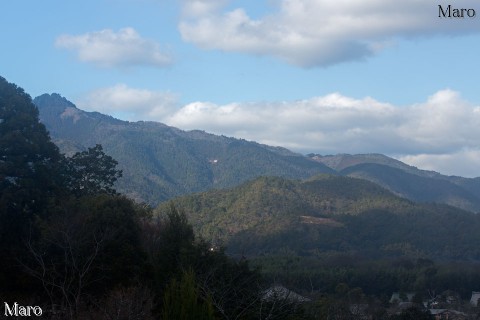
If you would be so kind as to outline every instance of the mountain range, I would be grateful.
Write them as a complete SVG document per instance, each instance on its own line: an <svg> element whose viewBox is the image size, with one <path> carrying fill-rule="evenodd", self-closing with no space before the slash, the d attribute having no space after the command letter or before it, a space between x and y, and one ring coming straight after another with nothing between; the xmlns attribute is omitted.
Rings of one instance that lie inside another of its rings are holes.
<svg viewBox="0 0 480 320"><path fill-rule="evenodd" d="M97 112L87 112L79 109L72 103L58 94L45 94L33 99L39 110L41 122L45 124L53 140L65 154L71 154L101 143L105 151L119 162L119 167L123 172L123 177L117 182L117 190L140 202L145 202L153 206L177 196L214 189L230 188L261 176L274 176L295 179L306 179L319 174L327 174L354 177L371 181L391 191L396 195L418 202L435 202L448 204L466 210L476 212L480 211L480 178L467 178L443 175L437 172L421 170L380 154L349 155L345 154L323 156L316 154L302 155L280 147L274 147L244 140L210 134L199 130L185 131L156 122L134 122L122 121Z"/></svg>
<svg viewBox="0 0 480 320"><path fill-rule="evenodd" d="M117 190L136 200L153 205L180 195L217 188L231 187L259 176L278 176L302 179L321 173L335 174L335 171L322 163L314 161L304 156L279 147L273 147L243 140L214 135L201 131L184 131L156 122L133 122L121 121L96 112L86 112L76 108L74 104L57 94L35 97L34 102L39 109L40 119L48 129L52 139L60 148L63 153L70 154L101 143L105 152L119 162L119 169L123 170L123 177L118 181Z"/></svg>

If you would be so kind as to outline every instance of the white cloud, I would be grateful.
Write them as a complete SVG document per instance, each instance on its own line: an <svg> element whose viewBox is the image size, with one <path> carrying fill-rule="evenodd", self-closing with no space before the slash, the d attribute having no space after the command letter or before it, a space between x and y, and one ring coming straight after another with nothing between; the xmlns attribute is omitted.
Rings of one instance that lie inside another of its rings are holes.
<svg viewBox="0 0 480 320"><path fill-rule="evenodd" d="M447 174L470 176L480 176L480 145L477 140L480 135L480 107L463 99L459 93L448 89L439 91L427 98L424 102L406 106L397 106L368 97L361 99L350 98L337 93L298 101L260 102L245 103L239 102L222 105L209 102L194 102L180 107L176 96L172 94L131 88L122 84L92 92L78 104L82 108L92 109L132 120L153 120L186 130L200 129L212 133L251 140L270 145L286 147L298 152L307 153L313 152L323 154L350 153L383 153L424 169L431 169Z"/></svg>
<svg viewBox="0 0 480 320"><path fill-rule="evenodd" d="M457 146L464 146L469 148L478 146L478 141L477 137L480 136L480 107L475 107L462 99L458 93L450 90L444 90L438 92L429 98L426 103L410 106L404 122L398 128L399 135L406 137L410 137L413 143L417 144L424 150L428 150L432 152L443 152L451 150Z"/></svg>
<svg viewBox="0 0 480 320"><path fill-rule="evenodd" d="M228 0L183 0L182 7L182 13L184 17L190 17L203 16L211 13L222 8L226 4Z"/></svg>
<svg viewBox="0 0 480 320"><path fill-rule="evenodd" d="M173 93L158 92L142 89L131 88L124 84L118 84L114 86L100 89L91 92L82 99L76 102L77 106L81 109L95 111L112 115L129 121L148 120L160 120L174 111L177 105L177 98Z"/></svg>
<svg viewBox="0 0 480 320"><path fill-rule="evenodd" d="M244 9L223 10L226 1L216 1L208 2L200 0L184 0L184 12L188 12L179 23L179 29L184 40L191 42L203 48L275 56L292 64L304 67L325 66L345 61L362 59L378 52L387 44L399 37L411 37L449 34L453 35L480 32L480 26L475 19L440 19L438 5L445 7L449 4L444 0L434 2L422 0L407 0L403 1L385 0L281 0L273 2L278 6L277 10L258 19L252 19ZM475 8L479 15L480 9L476 0L458 0L452 5L456 8Z"/></svg>
<svg viewBox="0 0 480 320"><path fill-rule="evenodd" d="M89 62L102 67L127 67L143 65L147 65L159 67L163 67L172 63L172 58L160 48L159 44L152 40L142 38L133 28L124 28L115 33L111 28L79 35L62 35L57 38L55 44L57 47L71 50L77 53L79 59L84 62Z"/></svg>
<svg viewBox="0 0 480 320"><path fill-rule="evenodd" d="M399 160L425 170L433 170L444 174L468 177L479 177L480 175L479 165L480 159L480 148L465 148L449 154L426 154L410 155L398 157Z"/></svg>

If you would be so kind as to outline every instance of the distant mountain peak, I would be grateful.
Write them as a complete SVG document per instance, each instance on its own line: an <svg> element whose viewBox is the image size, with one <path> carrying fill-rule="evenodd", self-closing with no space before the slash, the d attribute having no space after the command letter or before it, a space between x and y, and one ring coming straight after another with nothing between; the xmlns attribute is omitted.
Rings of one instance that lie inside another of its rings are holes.
<svg viewBox="0 0 480 320"><path fill-rule="evenodd" d="M39 108L41 108L47 106L50 108L54 108L59 110L62 109L69 108L73 108L77 109L75 105L64 97L57 93L54 93L50 94L44 94L35 98L33 101L35 105Z"/></svg>
<svg viewBox="0 0 480 320"><path fill-rule="evenodd" d="M40 111L40 119L42 122L54 119L61 120L69 123L70 124L76 124L83 119L96 122L104 122L112 124L124 124L129 122L114 118L111 116L102 114L98 112L87 112L76 107L76 105L64 97L57 93L53 93L51 94L44 94L35 98L33 101Z"/></svg>

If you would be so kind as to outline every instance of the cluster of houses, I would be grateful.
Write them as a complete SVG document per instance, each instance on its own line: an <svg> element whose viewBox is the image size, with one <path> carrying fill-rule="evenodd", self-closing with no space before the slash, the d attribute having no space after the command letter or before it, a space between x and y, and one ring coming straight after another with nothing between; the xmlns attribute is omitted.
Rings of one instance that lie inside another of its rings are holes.
<svg viewBox="0 0 480 320"><path fill-rule="evenodd" d="M467 307L460 308L463 311L457 310L458 306L461 306L462 302L459 296L452 292L439 299L439 297L435 297L429 300L423 302L424 308L429 310L430 314L434 316L435 320L464 320L477 319L475 315L470 313ZM392 294L390 301L390 303L397 305L400 310L414 306L413 299L416 294L412 293L401 294L397 292ZM470 300L470 307L476 308L480 306L480 292L473 291Z"/></svg>
<svg viewBox="0 0 480 320"><path fill-rule="evenodd" d="M470 303L461 300L460 296L454 292L448 292L423 302L423 309L428 310L435 320L477 320L480 313L480 292L472 292ZM276 285L265 291L263 296L263 300L278 299L303 304L313 300L302 296L280 285ZM412 307L418 307L422 308L421 304L415 302L415 293L404 293L394 292L389 302L392 307L388 312L391 314L399 313ZM372 318L368 314L368 304L352 304L349 311L354 315L356 319L363 319L367 320Z"/></svg>

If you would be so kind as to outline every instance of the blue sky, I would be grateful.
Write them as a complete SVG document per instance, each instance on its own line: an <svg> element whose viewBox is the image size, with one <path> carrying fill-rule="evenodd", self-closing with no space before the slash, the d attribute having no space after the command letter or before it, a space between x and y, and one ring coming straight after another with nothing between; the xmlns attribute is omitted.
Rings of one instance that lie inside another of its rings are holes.
<svg viewBox="0 0 480 320"><path fill-rule="evenodd" d="M44 93L58 92L84 110L95 110L128 120L150 120L163 122L184 129L198 129L286 147L302 153L384 153L419 167L457 175L480 176L480 89L478 78L480 65L480 2L471 0L442 1L418 0L395 1L391 0L230 0L103 0L71 1L49 0L0 1L1 26L0 75L22 87L34 97ZM475 18L438 18L438 5L445 7L451 3L456 8L472 8L478 13Z"/></svg>

